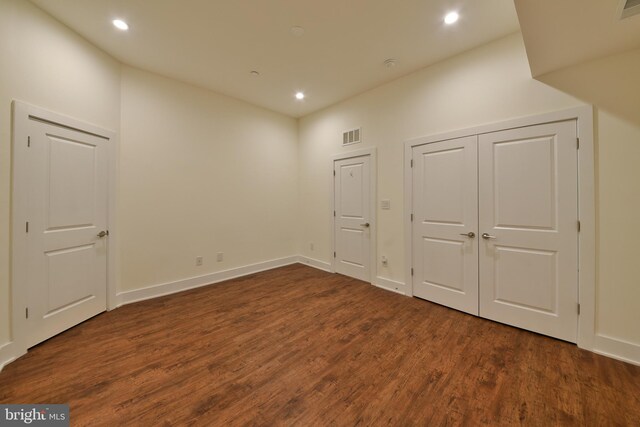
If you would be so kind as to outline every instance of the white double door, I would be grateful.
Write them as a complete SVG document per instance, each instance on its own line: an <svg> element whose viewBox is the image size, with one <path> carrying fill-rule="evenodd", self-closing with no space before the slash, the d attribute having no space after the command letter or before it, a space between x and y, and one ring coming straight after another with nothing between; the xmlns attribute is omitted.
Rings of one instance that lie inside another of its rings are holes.
<svg viewBox="0 0 640 427"><path fill-rule="evenodd" d="M416 296L469 313L576 343L577 336L578 266L578 223L576 121L566 121L507 130L426 144L413 148L413 213L412 240L413 292Z"/></svg>
<svg viewBox="0 0 640 427"><path fill-rule="evenodd" d="M24 303L26 307L13 307L24 315L26 337L25 344L29 347L49 338L105 310L106 305L107 253L107 144L111 142L105 138L29 116L28 120L20 122L19 138L15 143L17 172L22 180L20 197L26 201L24 235L26 243L23 268L25 281L14 285L26 288Z"/></svg>

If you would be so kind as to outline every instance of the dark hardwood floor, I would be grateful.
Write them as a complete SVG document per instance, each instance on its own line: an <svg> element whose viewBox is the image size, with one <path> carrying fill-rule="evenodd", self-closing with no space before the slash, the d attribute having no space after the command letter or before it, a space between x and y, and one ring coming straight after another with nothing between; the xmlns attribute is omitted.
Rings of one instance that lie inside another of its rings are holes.
<svg viewBox="0 0 640 427"><path fill-rule="evenodd" d="M640 368L581 350L570 344L464 314L428 302L393 294L356 280L298 265L293 265L215 285L130 305L98 316L30 350L27 355L5 367L0 376L0 403L70 403L72 425L221 425L482 425L640 425Z"/></svg>

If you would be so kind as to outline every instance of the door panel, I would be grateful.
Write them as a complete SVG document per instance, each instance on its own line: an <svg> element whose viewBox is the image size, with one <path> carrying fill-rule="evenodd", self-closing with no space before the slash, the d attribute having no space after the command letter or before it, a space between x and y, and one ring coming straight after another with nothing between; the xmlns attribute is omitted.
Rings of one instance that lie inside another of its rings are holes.
<svg viewBox="0 0 640 427"><path fill-rule="evenodd" d="M480 316L573 342L577 339L578 260L577 255L577 158L575 121L533 126L481 135L479 141L479 233L488 233L488 238L481 239L479 251L480 267Z"/></svg>
<svg viewBox="0 0 640 427"><path fill-rule="evenodd" d="M555 139L552 135L543 137L497 143L493 145L494 155L494 171L493 184L495 197L494 204L495 226L504 227L526 229L541 229L554 230L556 222L556 201L557 197L555 183L556 167L555 154Z"/></svg>
<svg viewBox="0 0 640 427"><path fill-rule="evenodd" d="M460 293L464 293L464 246L465 242L431 238L423 238L423 245L422 249L423 257L423 282L428 285L455 291Z"/></svg>
<svg viewBox="0 0 640 427"><path fill-rule="evenodd" d="M556 305L556 290L558 286L556 275L556 252L550 251L536 251L527 249L503 247L495 245L495 268L494 299L498 302L517 307L542 311L548 313L554 313ZM519 280L512 280L515 276Z"/></svg>
<svg viewBox="0 0 640 427"><path fill-rule="evenodd" d="M48 230L88 225L93 225L95 218L96 164L96 146L77 141L58 138L51 135L47 135L49 146L49 182L47 199L49 200L48 215Z"/></svg>
<svg viewBox="0 0 640 427"><path fill-rule="evenodd" d="M364 188L363 175L364 163L356 163L354 164L343 164L339 166L341 187L340 194L340 207L342 216L347 218L363 219L365 211L368 210L368 206L364 206L364 198L366 197L363 193Z"/></svg>
<svg viewBox="0 0 640 427"><path fill-rule="evenodd" d="M478 314L478 273L477 238L465 236L467 232L477 232L477 151L476 136L418 146L413 148L413 225L412 229L413 249L413 295L463 311L474 314Z"/></svg>
<svg viewBox="0 0 640 427"><path fill-rule="evenodd" d="M465 182L465 148L456 147L449 149L444 149L440 151L422 153L419 158L421 175L422 195L423 200L433 202L422 204L422 218L424 222L432 224L453 224L464 225L465 207L464 199L467 182ZM437 147L430 147L436 150Z"/></svg>
<svg viewBox="0 0 640 427"><path fill-rule="evenodd" d="M97 237L97 233L107 228L107 140L102 138L39 121L31 121L30 126L31 144L29 150L31 171L33 178L30 187L30 211L29 232L27 236L28 266L27 280L29 316L27 320L29 332L28 345L32 346L85 320L106 309L106 239Z"/></svg>
<svg viewBox="0 0 640 427"><path fill-rule="evenodd" d="M93 252L95 251L94 245L86 245L78 247L46 252L47 260L46 266L47 270L45 274L49 277L48 296L48 304L45 316L86 298L93 298L94 296L86 291L85 285L92 276L92 272L95 268Z"/></svg>
<svg viewBox="0 0 640 427"><path fill-rule="evenodd" d="M336 272L370 282L370 184L370 156L362 156L349 159L334 161L335 178L334 183L335 217L335 268Z"/></svg>

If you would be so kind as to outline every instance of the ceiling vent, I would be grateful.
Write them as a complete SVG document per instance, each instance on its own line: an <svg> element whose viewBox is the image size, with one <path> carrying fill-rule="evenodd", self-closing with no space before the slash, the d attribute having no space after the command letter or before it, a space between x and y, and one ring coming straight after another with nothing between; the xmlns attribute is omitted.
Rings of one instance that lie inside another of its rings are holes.
<svg viewBox="0 0 640 427"><path fill-rule="evenodd" d="M620 20L640 13L640 0L621 0L619 8L620 16Z"/></svg>
<svg viewBox="0 0 640 427"><path fill-rule="evenodd" d="M350 130L344 132L343 135L343 139L342 146L347 145L359 143L361 142L361 128L358 128Z"/></svg>

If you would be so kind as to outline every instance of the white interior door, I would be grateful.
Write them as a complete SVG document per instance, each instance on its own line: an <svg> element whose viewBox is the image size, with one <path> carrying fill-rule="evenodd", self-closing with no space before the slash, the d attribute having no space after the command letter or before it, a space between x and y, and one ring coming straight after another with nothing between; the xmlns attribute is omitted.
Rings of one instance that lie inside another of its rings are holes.
<svg viewBox="0 0 640 427"><path fill-rule="evenodd" d="M370 271L371 267L370 256L371 229L370 198L370 155L334 161L334 203L335 209L334 234L335 242L335 272L366 281L371 282Z"/></svg>
<svg viewBox="0 0 640 427"><path fill-rule="evenodd" d="M97 235L107 227L107 139L36 120L29 120L28 125L29 142L23 167L27 168L31 179L25 189L28 193L28 208L26 285L28 290L27 305L27 345L32 346L101 312L106 309L106 287L107 237Z"/></svg>
<svg viewBox="0 0 640 427"><path fill-rule="evenodd" d="M413 147L413 217L412 229L413 261L413 295L473 314L478 314L478 302L477 201L477 136L472 136Z"/></svg>
<svg viewBox="0 0 640 427"><path fill-rule="evenodd" d="M577 340L578 262L578 225L576 121L569 121L521 128L479 135L479 233L485 237L480 239L480 316L573 342Z"/></svg>

